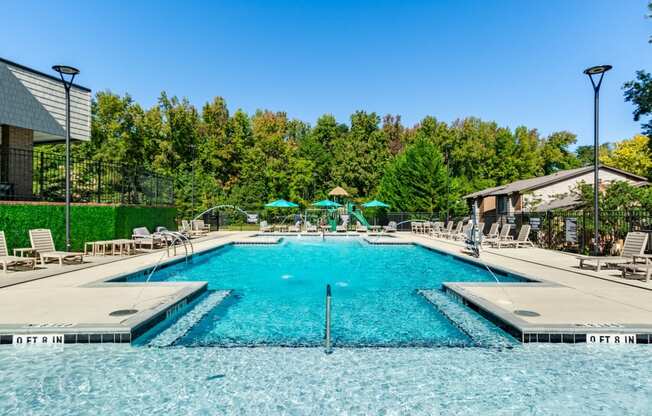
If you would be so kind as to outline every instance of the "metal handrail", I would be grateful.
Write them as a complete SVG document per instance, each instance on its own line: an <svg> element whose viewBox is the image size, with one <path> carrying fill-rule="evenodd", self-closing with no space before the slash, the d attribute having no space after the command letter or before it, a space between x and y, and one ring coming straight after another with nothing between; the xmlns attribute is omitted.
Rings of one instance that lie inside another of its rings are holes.
<svg viewBox="0 0 652 416"><path fill-rule="evenodd" d="M327 284L326 289L326 303L325 326L325 348L324 352L327 354L332 354L331 333L331 288L330 284Z"/></svg>
<svg viewBox="0 0 652 416"><path fill-rule="evenodd" d="M186 264L188 262L188 258L194 256L194 247L192 243L188 237L179 232L173 231L162 231L158 233L161 235L173 236L173 239L170 244L166 244L166 251L168 258L170 255L170 246L174 247L173 248L173 255L176 256L176 244L178 241L182 243L184 247L185 260ZM191 251L189 254L187 245L191 246L190 247Z"/></svg>

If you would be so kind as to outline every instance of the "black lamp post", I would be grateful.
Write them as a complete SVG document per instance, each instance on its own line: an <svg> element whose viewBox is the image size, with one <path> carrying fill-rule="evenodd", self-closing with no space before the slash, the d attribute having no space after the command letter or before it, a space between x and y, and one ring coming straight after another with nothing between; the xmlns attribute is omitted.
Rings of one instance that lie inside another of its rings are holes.
<svg viewBox="0 0 652 416"><path fill-rule="evenodd" d="M192 217L193 219L195 215L195 146L194 139L192 144L191 142L191 174L192 178L191 193Z"/></svg>
<svg viewBox="0 0 652 416"><path fill-rule="evenodd" d="M70 92L75 76L79 74L80 71L74 67L62 65L56 65L51 68L55 71L58 72L64 85L66 96L66 134L65 138L66 150L65 177L65 217L66 239L66 251L71 251L70 224L70 206L71 202L70 175L70 142L71 138L70 131L71 130L70 126L71 122L70 117Z"/></svg>
<svg viewBox="0 0 652 416"><path fill-rule="evenodd" d="M590 79L594 92L594 255L598 255L599 249L599 205L598 201L599 195L599 93L601 85L605 72L609 71L613 67L610 65L601 65L592 67L583 71ZM594 76L598 78L596 83Z"/></svg>

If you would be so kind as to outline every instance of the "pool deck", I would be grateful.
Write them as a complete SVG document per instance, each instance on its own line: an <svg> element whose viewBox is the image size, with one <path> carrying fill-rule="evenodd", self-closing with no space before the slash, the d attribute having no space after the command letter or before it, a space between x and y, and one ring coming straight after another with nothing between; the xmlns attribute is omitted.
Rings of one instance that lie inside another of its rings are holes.
<svg viewBox="0 0 652 416"><path fill-rule="evenodd" d="M10 271L5 275L0 275L0 344L10 344L12 334L52 334L65 335L65 343L108 342L128 342L207 290L206 282L173 282L127 283L113 280L135 272L149 270L158 263L165 264L172 262L184 261L183 249L179 249L176 256L167 257L165 249L129 256L87 256L83 265L49 265L34 271ZM227 233L223 232L210 235L193 241L196 254L244 238L246 233ZM137 313L126 316L110 316L111 312L125 309L137 309Z"/></svg>
<svg viewBox="0 0 652 416"><path fill-rule="evenodd" d="M536 283L457 283L454 274L445 286L449 292L458 296L460 300L494 320L523 342L585 342L587 334L635 334L639 343L652 343L652 283L621 279L618 270L580 270L574 257L568 254L535 248L484 249L479 260L493 269L525 276ZM131 283L116 281L122 276L151 269L155 264L183 261L182 249L175 256L168 258L163 250L134 256L116 257L88 256L84 265L66 266L51 265L36 271L12 271L0 277L0 344L12 343L12 334L64 334L67 343L104 342L128 342L206 291L206 282L173 282ZM478 261L465 253L462 243L430 238L409 233L361 237L371 244L417 244L473 262ZM228 244L276 244L282 234L266 234L264 238L251 238L258 232L219 232L193 241L196 253ZM110 316L111 312L123 309L138 309L136 314L125 316ZM536 311L536 316L520 316L516 311Z"/></svg>
<svg viewBox="0 0 652 416"><path fill-rule="evenodd" d="M460 297L463 301L503 326L523 342L584 342L587 334L639 334L638 343L652 343L652 283L622 278L618 270L602 270L598 272L579 268L575 255L536 248L484 248L479 260L493 269L514 273L537 281L537 283L445 283L446 289ZM463 257L468 261L478 261L465 253L463 243L402 233L400 238L449 254ZM450 282L455 282L455 277L451 276ZM515 312L526 311L526 315Z"/></svg>

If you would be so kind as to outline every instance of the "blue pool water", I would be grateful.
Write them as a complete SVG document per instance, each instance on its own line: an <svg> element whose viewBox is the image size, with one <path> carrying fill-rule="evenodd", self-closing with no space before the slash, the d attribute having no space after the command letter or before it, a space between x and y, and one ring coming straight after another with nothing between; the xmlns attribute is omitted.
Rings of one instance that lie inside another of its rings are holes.
<svg viewBox="0 0 652 416"><path fill-rule="evenodd" d="M416 290L441 288L442 282L460 281L494 281L494 277L485 269L415 245L399 246L371 245L359 238L332 237L322 241L319 237L287 238L279 245L229 246L198 257L189 266L182 263L157 271L151 280L189 281L194 280L208 281L210 290L233 289L233 294L196 324L185 336L176 341L176 345L197 346L242 346L247 345L314 346L323 344L325 284L332 284L332 337L335 346L425 346L442 345L471 346L472 340L426 301ZM501 281L516 281L516 276L498 275Z"/></svg>

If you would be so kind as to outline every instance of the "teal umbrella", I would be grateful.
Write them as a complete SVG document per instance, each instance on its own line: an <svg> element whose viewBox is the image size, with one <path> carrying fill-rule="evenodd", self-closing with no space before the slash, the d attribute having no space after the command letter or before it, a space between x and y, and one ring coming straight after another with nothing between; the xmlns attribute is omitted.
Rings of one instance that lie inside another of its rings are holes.
<svg viewBox="0 0 652 416"><path fill-rule="evenodd" d="M291 208L298 207L299 205L295 203L287 201L283 199L280 199L269 203L265 205L265 207L272 208Z"/></svg>
<svg viewBox="0 0 652 416"><path fill-rule="evenodd" d="M376 200L372 200L362 205L363 207L368 208L380 207L381 208L390 208L390 205L387 204L383 202Z"/></svg>
<svg viewBox="0 0 652 416"><path fill-rule="evenodd" d="M320 207L323 208L330 208L339 207L342 205L334 201L326 200L322 200L312 204L314 206Z"/></svg>

